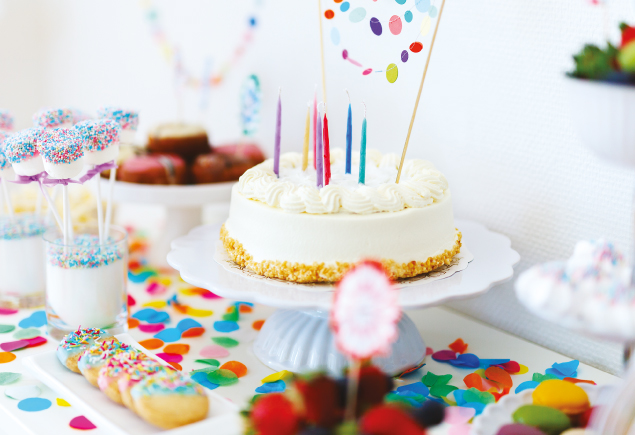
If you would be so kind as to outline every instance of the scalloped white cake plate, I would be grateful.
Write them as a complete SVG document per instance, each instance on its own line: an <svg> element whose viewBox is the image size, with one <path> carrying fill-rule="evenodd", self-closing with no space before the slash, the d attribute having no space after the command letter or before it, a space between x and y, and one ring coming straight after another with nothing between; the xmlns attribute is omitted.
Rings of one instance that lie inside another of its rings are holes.
<svg viewBox="0 0 635 435"><path fill-rule="evenodd" d="M481 415L475 418L471 430L470 435L496 435L499 429L504 425L513 423L512 414L521 406L533 404L532 394L534 390L524 390L517 394L511 393L505 396L498 402L487 406ZM577 384L585 390L589 397L591 405L594 406L603 401L601 397L608 388L589 384Z"/></svg>
<svg viewBox="0 0 635 435"><path fill-rule="evenodd" d="M172 250L168 255L168 263L180 272L182 278L190 284L207 289L223 297L281 308L268 318L254 343L254 353L262 362L276 371L287 370L297 373L325 370L338 377L349 362L338 352L329 325L328 313L333 295L333 287L326 285L305 285L258 277L237 267L229 267L218 252L220 224L199 227L172 243ZM433 273L424 279L411 279L399 287L401 307L408 309L433 306L454 299L476 296L489 290L492 286L513 276L513 267L520 259L507 237L487 230L483 225L471 221L456 220L456 224L463 235L464 249L459 260L445 271ZM405 313L398 324L399 336L389 356L373 359L373 363L389 373L396 374L423 363L427 347L412 320Z"/></svg>
<svg viewBox="0 0 635 435"><path fill-rule="evenodd" d="M205 389L210 401L210 411L206 419L196 423L170 430L163 430L151 425L126 408L111 401L101 391L90 384L84 377L69 370L61 364L54 350L23 358L22 364L29 369L34 376L63 397L76 409L84 415L98 427L113 435L142 435L151 434L188 435L206 433L217 435L238 435L242 433L242 426L238 407L226 399L210 390ZM128 333L116 335L117 340L139 349L162 364L167 364L151 352L141 346Z"/></svg>

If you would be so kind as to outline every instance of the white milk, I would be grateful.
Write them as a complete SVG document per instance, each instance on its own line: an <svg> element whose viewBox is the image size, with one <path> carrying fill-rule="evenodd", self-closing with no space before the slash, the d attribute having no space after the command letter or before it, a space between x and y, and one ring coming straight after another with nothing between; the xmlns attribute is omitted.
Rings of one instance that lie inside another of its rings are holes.
<svg viewBox="0 0 635 435"><path fill-rule="evenodd" d="M46 284L45 275L45 243L41 235L17 239L0 239L0 296L12 298L20 298L44 293Z"/></svg>
<svg viewBox="0 0 635 435"><path fill-rule="evenodd" d="M108 327L119 321L124 311L127 297L125 287L126 281L124 260L117 260L108 265L92 268L63 268L47 263L47 305L59 319L60 323L66 324L70 329L95 327L100 328Z"/></svg>

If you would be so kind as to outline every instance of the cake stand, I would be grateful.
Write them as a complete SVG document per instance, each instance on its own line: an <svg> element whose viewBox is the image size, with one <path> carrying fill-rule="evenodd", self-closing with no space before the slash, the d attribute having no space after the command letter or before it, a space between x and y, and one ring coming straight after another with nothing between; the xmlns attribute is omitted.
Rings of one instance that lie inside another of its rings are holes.
<svg viewBox="0 0 635 435"><path fill-rule="evenodd" d="M282 282L274 279L254 279L241 272L229 271L215 260L221 225L206 225L194 229L186 236L174 240L167 258L169 265L178 270L185 281L195 286L207 289L221 296L235 300L258 303L279 308L265 323L254 343L254 354L265 364L275 370L287 370L297 373L325 370L334 375L340 375L347 364L345 357L337 351L329 325L328 316L333 294L333 287L325 285L306 285ZM480 224L470 221L456 220L456 225L462 233L464 246L475 256L467 268L446 278L399 286L399 303L403 309L431 307L451 300L475 296L486 292L493 286L512 277L513 267L520 259L507 237L490 231ZM426 346L414 322L405 313L399 323L399 337L393 345L391 355L373 360L384 372L396 374L422 363L426 353Z"/></svg>
<svg viewBox="0 0 635 435"><path fill-rule="evenodd" d="M171 241L178 237L185 235L194 228L202 224L202 212L205 205L217 203L228 203L231 196L231 188L235 182L228 182L193 185L151 185L116 181L113 188L113 201L123 203L162 205L166 208L166 221L169 225L165 226L164 230L153 243L153 248L150 255L151 264L166 265L166 258L169 251ZM106 199L109 186L109 180L101 179L101 186L102 197Z"/></svg>

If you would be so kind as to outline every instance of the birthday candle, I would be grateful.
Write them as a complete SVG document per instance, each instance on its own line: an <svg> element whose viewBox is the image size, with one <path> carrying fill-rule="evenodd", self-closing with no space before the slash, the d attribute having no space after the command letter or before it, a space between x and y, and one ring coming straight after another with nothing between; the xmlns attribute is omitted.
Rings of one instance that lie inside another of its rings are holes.
<svg viewBox="0 0 635 435"><path fill-rule="evenodd" d="M351 174L352 147L352 112L350 100L350 94L349 96L348 116L347 120L346 143L346 161L345 174Z"/></svg>
<svg viewBox="0 0 635 435"><path fill-rule="evenodd" d="M359 178L359 184L365 184L365 176L366 154L366 139L367 123L366 116L364 113L364 118L362 124L361 140L360 151L360 155Z"/></svg>
<svg viewBox="0 0 635 435"><path fill-rule="evenodd" d="M281 128L281 88L279 88L279 96L277 108L276 127L275 139L274 154L274 172L279 179L279 172L280 150Z"/></svg>
<svg viewBox="0 0 635 435"><path fill-rule="evenodd" d="M316 154L317 158L316 167L317 183L317 187L319 188L323 187L323 161L322 157L323 153L322 134L322 122L321 117L318 116L316 129L321 133L317 135L316 146Z"/></svg>
<svg viewBox="0 0 635 435"><path fill-rule="evenodd" d="M305 128L305 133L303 149L302 170L304 171L307 169L308 163L309 136L310 132L310 103L307 108L307 112Z"/></svg>
<svg viewBox="0 0 635 435"><path fill-rule="evenodd" d="M324 182L325 186L329 185L331 176L330 161L330 148L329 143L328 120L325 112L324 116L323 127L323 137L324 175Z"/></svg>
<svg viewBox="0 0 635 435"><path fill-rule="evenodd" d="M316 169L317 160L316 156L317 132L318 131L317 124L318 117L317 114L317 88L314 95L313 108L313 161L314 169Z"/></svg>

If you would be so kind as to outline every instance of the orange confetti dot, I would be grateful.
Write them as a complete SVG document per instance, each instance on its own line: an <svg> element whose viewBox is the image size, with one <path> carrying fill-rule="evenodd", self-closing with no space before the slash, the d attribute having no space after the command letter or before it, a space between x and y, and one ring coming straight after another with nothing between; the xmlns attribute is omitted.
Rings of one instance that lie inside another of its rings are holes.
<svg viewBox="0 0 635 435"><path fill-rule="evenodd" d="M471 373L464 378L464 382L467 387L470 388L475 388L480 391L485 391L483 384L482 379L477 373Z"/></svg>
<svg viewBox="0 0 635 435"><path fill-rule="evenodd" d="M247 368L244 364L237 361L229 361L220 366L220 369L225 369L231 371L236 374L238 378L245 376L247 373Z"/></svg>
<svg viewBox="0 0 635 435"><path fill-rule="evenodd" d="M174 368L179 371L182 371L182 366L179 364L175 362L170 362L169 364Z"/></svg>
<svg viewBox="0 0 635 435"><path fill-rule="evenodd" d="M235 311L235 307L233 306L229 306L228 308L227 306L226 313L233 313Z"/></svg>
<svg viewBox="0 0 635 435"><path fill-rule="evenodd" d="M242 313L249 313L253 312L253 308L251 306L242 304L239 307L239 312Z"/></svg>
<svg viewBox="0 0 635 435"><path fill-rule="evenodd" d="M16 355L10 352L0 352L0 364L4 363L8 363L16 359Z"/></svg>
<svg viewBox="0 0 635 435"><path fill-rule="evenodd" d="M334 13L333 10L329 9L325 11L324 14L327 19L332 19L334 17Z"/></svg>
<svg viewBox="0 0 635 435"><path fill-rule="evenodd" d="M153 350L158 349L164 346L164 342L161 340L156 338L153 338L145 340L139 342L140 345L149 350Z"/></svg>
<svg viewBox="0 0 635 435"><path fill-rule="evenodd" d="M455 352L462 354L467 350L468 346L468 344L464 342L461 338L459 338L449 345L449 349L453 350Z"/></svg>
<svg viewBox="0 0 635 435"><path fill-rule="evenodd" d="M591 380L586 380L568 377L566 377L562 380L574 383L585 383L593 385L597 385L596 382L595 382Z"/></svg>
<svg viewBox="0 0 635 435"><path fill-rule="evenodd" d="M138 327L140 322L135 318L129 318L127 322L128 322L128 327L131 329Z"/></svg>
<svg viewBox="0 0 635 435"><path fill-rule="evenodd" d="M182 337L186 338L189 337L198 337L204 334L205 330L205 328L201 327L194 327L189 329L182 333Z"/></svg>
<svg viewBox="0 0 635 435"><path fill-rule="evenodd" d="M186 344L174 343L176 344L172 344L168 345L164 348L164 352L166 353L170 353L175 354L184 355L188 353L190 349L190 345Z"/></svg>
<svg viewBox="0 0 635 435"><path fill-rule="evenodd" d="M485 372L486 377L491 381L498 382L506 388L510 388L514 385L510 375L504 370L497 367L492 366L487 368Z"/></svg>
<svg viewBox="0 0 635 435"><path fill-rule="evenodd" d="M264 323L264 320L256 320L258 321L254 321L252 325L253 329L260 331Z"/></svg>
<svg viewBox="0 0 635 435"><path fill-rule="evenodd" d="M172 305L174 309L182 314L186 314L189 307L185 305L182 305L174 303Z"/></svg>
<svg viewBox="0 0 635 435"><path fill-rule="evenodd" d="M335 3L340 3L344 0L334 0Z"/></svg>

